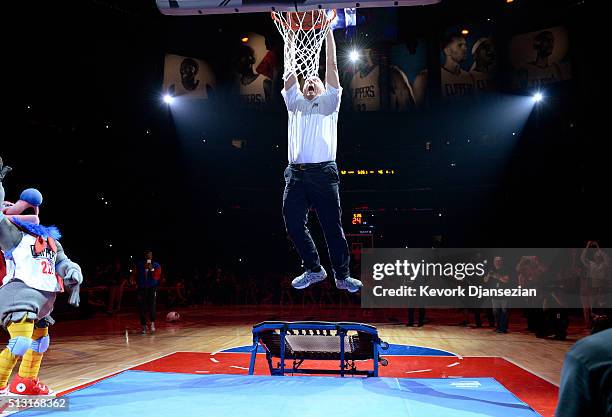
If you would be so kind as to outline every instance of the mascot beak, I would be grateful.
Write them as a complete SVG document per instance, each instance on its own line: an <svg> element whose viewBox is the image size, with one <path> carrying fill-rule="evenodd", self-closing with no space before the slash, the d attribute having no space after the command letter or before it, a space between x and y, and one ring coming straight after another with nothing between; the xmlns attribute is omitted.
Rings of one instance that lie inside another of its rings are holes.
<svg viewBox="0 0 612 417"><path fill-rule="evenodd" d="M36 224L40 224L39 215L39 207L32 205L24 200L19 200L14 204L4 209L3 208L3 212L9 219L16 218L24 222ZM28 209L32 209L34 214L20 214Z"/></svg>
<svg viewBox="0 0 612 417"><path fill-rule="evenodd" d="M2 212L10 219L15 218L23 222L35 224L40 224L39 215L39 207L42 202L42 195L36 189L28 189L23 192L20 199L16 203L12 204L5 201L5 207L2 208ZM22 214L27 211L31 213Z"/></svg>

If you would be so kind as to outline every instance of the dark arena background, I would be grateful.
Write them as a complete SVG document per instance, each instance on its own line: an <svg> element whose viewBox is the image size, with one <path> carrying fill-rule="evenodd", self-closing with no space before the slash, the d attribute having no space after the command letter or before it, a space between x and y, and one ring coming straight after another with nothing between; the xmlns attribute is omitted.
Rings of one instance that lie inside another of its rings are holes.
<svg viewBox="0 0 612 417"><path fill-rule="evenodd" d="M505 328L488 304L481 309L411 305L404 308L365 308L359 295L336 288L324 235L313 208L307 224L330 277L301 291L291 281L305 271L286 229L282 211L288 150L287 109L283 100L283 40L268 12L235 12L232 4L215 15L193 9L184 16L172 15L187 1L85 0L79 1L10 4L3 14L5 87L9 91L0 146L1 161L14 169L2 179L7 201L16 202L24 189L36 188L43 194L39 222L60 227L65 253L83 269L79 307L68 305L69 292L56 296L50 342L38 377L70 406L65 415L222 416L319 416L335 413L399 416L612 416L609 309L612 304L612 269L610 265L610 163L605 23L596 22L604 7L591 0L451 0L401 7L373 0L339 9L334 29L342 97L338 117L337 158L343 226L349 248L351 277L362 278L362 254L373 248L568 248L566 270L547 265L542 276L556 277L573 267L571 284L585 301L581 305L555 310L541 300L527 308L510 308ZM15 408L12 378L5 393L0 379L0 413L28 416L59 413L25 402ZM0 372L14 356L14 333L0 330ZM602 371L595 376L566 364L578 349L599 359L583 366ZM154 299L139 286L142 265L156 265ZM596 272L580 252L586 247L601 248L605 266ZM511 279L525 283L516 262L506 262ZM144 310L144 327L139 317L139 305L145 309L157 306L157 322ZM269 325L264 338L252 327L264 322L285 323ZM319 369L344 374L313 377ZM321 79L325 69L325 42L321 54ZM8 266L13 252L1 246ZM153 263L142 262L148 250Z"/></svg>

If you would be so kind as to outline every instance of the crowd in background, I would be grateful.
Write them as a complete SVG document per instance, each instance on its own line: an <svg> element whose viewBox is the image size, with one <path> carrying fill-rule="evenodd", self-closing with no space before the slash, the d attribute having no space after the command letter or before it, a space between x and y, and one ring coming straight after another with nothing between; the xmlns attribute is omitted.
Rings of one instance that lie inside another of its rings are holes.
<svg viewBox="0 0 612 417"><path fill-rule="evenodd" d="M522 256L515 263L498 256L490 261L490 269L479 284L493 288L511 288L519 285L523 288L537 288L541 295L530 300L527 309L512 309L507 298L499 297L493 299L490 307L477 309L465 308L459 325L482 327L483 315L489 326L499 333L507 333L511 322L521 315L525 316L528 330L540 337L553 336L558 339L565 339L569 322L568 309L561 294L567 292L578 294L582 303L582 317L586 328L590 330L608 317L612 287L612 273L610 256L595 242L589 242L584 250L570 249L552 263L534 255ZM204 265L183 270L168 263L156 284L159 301L166 309L195 308L205 306L265 305L302 306L346 305L359 306L359 296L352 296L336 291L330 279L302 291L294 290L291 286L292 275L220 265ZM138 262L123 262L119 259L113 259L107 263L98 265L85 283L89 294L88 303L98 311L103 311L111 315L119 312L122 307L134 307L133 296L129 306L122 304L125 292L137 292L136 271ZM424 326L427 322L425 308L420 305L408 309L407 326L415 325L415 309L417 313L417 326Z"/></svg>

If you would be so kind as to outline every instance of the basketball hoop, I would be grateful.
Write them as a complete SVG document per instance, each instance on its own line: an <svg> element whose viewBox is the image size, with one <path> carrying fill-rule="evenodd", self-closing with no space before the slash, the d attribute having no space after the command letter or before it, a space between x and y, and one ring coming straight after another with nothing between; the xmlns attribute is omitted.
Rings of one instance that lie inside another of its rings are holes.
<svg viewBox="0 0 612 417"><path fill-rule="evenodd" d="M336 10L332 10L330 15L323 9L301 12L271 12L272 19L284 40L285 45L284 49L285 69L283 79L287 80L293 73L297 76L301 75L306 79L311 77L318 76L320 51L324 40L331 27L331 23L336 17Z"/></svg>

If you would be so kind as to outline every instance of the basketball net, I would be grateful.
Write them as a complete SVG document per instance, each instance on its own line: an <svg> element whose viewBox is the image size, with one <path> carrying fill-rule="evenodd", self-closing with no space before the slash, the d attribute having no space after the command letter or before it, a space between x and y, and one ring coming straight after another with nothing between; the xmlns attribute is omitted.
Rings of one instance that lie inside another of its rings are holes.
<svg viewBox="0 0 612 417"><path fill-rule="evenodd" d="M284 41L284 71L283 78L285 82L291 75L302 76L306 79L318 76L319 68L320 53L324 39L331 28L331 22L336 18L336 10L333 11L333 16L329 17L324 9L302 12L272 12L272 18Z"/></svg>

